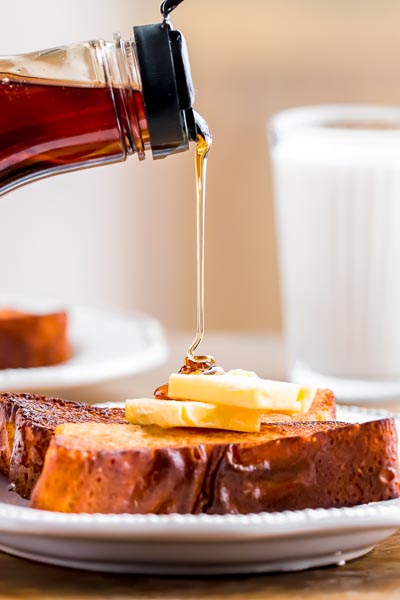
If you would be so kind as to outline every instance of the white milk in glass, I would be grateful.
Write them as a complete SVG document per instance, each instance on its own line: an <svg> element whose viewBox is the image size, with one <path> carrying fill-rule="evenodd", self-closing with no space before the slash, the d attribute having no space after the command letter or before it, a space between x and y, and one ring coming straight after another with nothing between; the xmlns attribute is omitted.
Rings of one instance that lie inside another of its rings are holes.
<svg viewBox="0 0 400 600"><path fill-rule="evenodd" d="M271 143L284 322L291 379L332 386L340 399L376 399L391 396L400 396L400 109L359 106L330 106L296 109L282 113L271 122Z"/></svg>

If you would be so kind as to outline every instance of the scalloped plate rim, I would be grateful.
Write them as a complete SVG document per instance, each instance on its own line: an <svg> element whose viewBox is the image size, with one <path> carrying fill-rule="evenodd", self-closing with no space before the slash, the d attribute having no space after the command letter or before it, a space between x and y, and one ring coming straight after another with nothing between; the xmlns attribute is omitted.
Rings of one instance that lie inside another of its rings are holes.
<svg viewBox="0 0 400 600"><path fill-rule="evenodd" d="M24 506L17 506L4 502L0 502L0 533L22 533L43 536L43 526L46 525L46 536L55 537L62 535L69 538L91 537L95 539L101 537L123 540L172 538L176 541L194 540L193 535L198 541L223 536L224 540L240 536L248 539L286 537L307 533L311 535L323 533L364 529L400 528L400 498L370 504L344 508L314 509L243 515L198 515L84 514L71 514L42 511ZM338 412L356 417L361 416L366 419L393 416L400 431L400 417L387 411L345 406L338 406ZM6 481L3 477L0 486L7 486Z"/></svg>

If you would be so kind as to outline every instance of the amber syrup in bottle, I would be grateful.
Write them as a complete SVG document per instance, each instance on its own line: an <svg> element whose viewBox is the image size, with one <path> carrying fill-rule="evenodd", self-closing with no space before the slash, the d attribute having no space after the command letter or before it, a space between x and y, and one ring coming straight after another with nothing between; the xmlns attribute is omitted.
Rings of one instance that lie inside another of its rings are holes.
<svg viewBox="0 0 400 600"><path fill-rule="evenodd" d="M144 150L137 147L137 140L145 140L148 136L142 93L137 90L120 87L52 84L1 74L0 79L0 193L33 179L56 173L104 163L123 160L127 154Z"/></svg>

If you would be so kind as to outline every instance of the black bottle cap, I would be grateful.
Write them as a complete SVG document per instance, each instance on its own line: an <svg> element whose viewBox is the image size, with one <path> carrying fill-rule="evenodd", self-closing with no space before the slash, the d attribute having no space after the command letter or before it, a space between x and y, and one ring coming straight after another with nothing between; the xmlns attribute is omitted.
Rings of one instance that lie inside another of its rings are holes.
<svg viewBox="0 0 400 600"><path fill-rule="evenodd" d="M194 94L186 45L184 38L180 31L171 29L168 23L165 23L133 27L143 91L143 95L152 151L154 158L162 158L170 154L186 150L190 141L196 139L196 134L192 110Z"/></svg>

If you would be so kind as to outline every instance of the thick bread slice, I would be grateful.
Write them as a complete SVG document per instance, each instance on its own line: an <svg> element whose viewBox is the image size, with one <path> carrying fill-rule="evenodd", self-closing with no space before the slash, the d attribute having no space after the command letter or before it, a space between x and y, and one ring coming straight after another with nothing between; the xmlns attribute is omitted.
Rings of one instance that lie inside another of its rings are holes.
<svg viewBox="0 0 400 600"><path fill-rule="evenodd" d="M156 426L143 427L119 424L68 424L59 426L48 449L42 474L32 493L32 507L63 512L114 513L245 513L322 507L347 506L399 497L399 473L396 426L392 418L361 424L349 424L337 422L313 423L275 423L263 425L261 433L237 433L225 431L177 428L166 431Z"/></svg>
<svg viewBox="0 0 400 600"><path fill-rule="evenodd" d="M44 314L30 314L15 310L0 309L0 369L38 367L58 364L67 361L71 356L71 350L67 335L68 319L66 312L56 312Z"/></svg>
<svg viewBox="0 0 400 600"><path fill-rule="evenodd" d="M28 498L41 472L45 455L56 426L66 422L79 423L91 421L99 423L126 423L124 410L115 408L107 409L43 396L21 393L5 393L0 396L0 472L7 476L17 492L23 497Z"/></svg>
<svg viewBox="0 0 400 600"><path fill-rule="evenodd" d="M126 423L124 410L116 408L105 409L43 396L28 394L7 393L0 395L0 472L8 477L18 493L25 498L29 498L31 491L41 472L46 451L56 426L68 422L111 422ZM335 420L335 396L328 390L319 390L308 413L302 417L297 416L296 420L303 418L309 420ZM291 420L287 415L269 415L267 420ZM16 443L14 441L16 426L17 430Z"/></svg>

